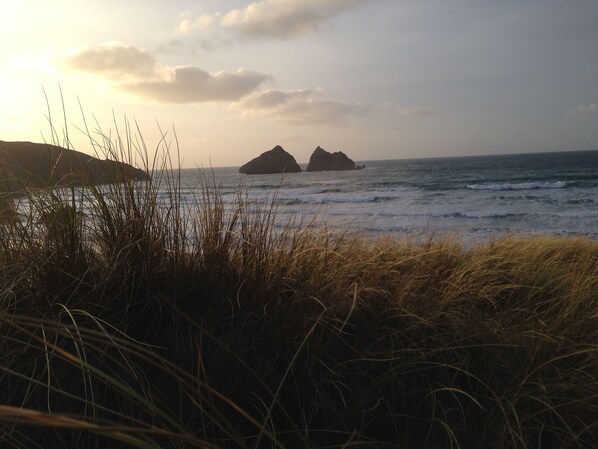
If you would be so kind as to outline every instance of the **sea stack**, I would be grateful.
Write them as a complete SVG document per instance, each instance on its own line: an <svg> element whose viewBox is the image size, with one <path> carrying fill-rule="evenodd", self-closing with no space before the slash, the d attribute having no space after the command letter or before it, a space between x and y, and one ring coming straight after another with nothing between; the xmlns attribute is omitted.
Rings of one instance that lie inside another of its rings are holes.
<svg viewBox="0 0 598 449"><path fill-rule="evenodd" d="M349 170L361 169L364 166L356 166L355 162L342 152L342 151L331 153L318 146L312 154L306 171L326 171Z"/></svg>
<svg viewBox="0 0 598 449"><path fill-rule="evenodd" d="M278 145L271 150L263 153L242 166L239 170L239 173L246 174L270 174L290 172L291 173L301 172L302 170L293 156L284 150L281 146Z"/></svg>

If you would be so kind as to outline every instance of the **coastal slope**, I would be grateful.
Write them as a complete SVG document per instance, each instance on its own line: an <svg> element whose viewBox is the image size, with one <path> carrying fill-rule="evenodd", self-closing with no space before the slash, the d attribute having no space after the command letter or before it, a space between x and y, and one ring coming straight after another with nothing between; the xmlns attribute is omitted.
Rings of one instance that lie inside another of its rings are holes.
<svg viewBox="0 0 598 449"><path fill-rule="evenodd" d="M148 180L149 176L146 172L128 164L107 159L102 160L84 153L54 145L28 142L10 142L0 141L0 192L17 192L27 188L34 188L76 184L84 184L91 185L113 183L129 180Z"/></svg>

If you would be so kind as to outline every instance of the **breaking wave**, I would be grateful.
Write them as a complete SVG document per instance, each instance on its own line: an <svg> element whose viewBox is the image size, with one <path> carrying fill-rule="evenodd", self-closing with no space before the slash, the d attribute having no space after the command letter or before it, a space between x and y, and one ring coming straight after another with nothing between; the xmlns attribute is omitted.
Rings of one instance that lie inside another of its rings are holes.
<svg viewBox="0 0 598 449"><path fill-rule="evenodd" d="M504 183L482 184L477 184L467 185L467 188L473 190L491 190L495 191L506 190L522 190L545 189L559 189L566 188L568 184L564 181L558 181L554 182L537 182L515 183Z"/></svg>

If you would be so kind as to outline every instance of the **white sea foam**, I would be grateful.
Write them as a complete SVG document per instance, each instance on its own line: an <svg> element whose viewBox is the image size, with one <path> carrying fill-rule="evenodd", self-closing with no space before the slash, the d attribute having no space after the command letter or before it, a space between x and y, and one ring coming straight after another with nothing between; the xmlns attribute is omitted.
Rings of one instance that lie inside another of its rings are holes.
<svg viewBox="0 0 598 449"><path fill-rule="evenodd" d="M554 182L538 182L516 183L504 183L482 184L477 184L467 185L467 188L473 190L492 190L496 191L505 190L522 190L545 189L561 189L567 187L567 182L563 181L558 181Z"/></svg>
<svg viewBox="0 0 598 449"><path fill-rule="evenodd" d="M561 218L568 218L585 219L598 217L598 210L570 210L568 211L558 212L545 215L550 215Z"/></svg>

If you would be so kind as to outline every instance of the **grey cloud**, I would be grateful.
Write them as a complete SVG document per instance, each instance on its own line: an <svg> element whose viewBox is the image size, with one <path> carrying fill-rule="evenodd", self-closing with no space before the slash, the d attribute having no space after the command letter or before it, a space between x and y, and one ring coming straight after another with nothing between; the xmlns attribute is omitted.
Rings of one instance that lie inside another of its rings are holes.
<svg viewBox="0 0 598 449"><path fill-rule="evenodd" d="M158 46L155 50L157 54L164 54L169 55L189 53L194 54L195 52L193 48L185 43L179 40L172 40Z"/></svg>
<svg viewBox="0 0 598 449"><path fill-rule="evenodd" d="M305 89L286 92L277 90L269 90L254 93L243 98L236 106L241 111L243 116L248 117L262 116L271 118L278 122L292 125L315 124L327 125L345 123L351 119L387 115L394 117L430 117L438 114L437 108L433 106L409 105L403 105L396 103L388 102L375 105L368 105L326 100L322 99L324 92L318 89L310 90Z"/></svg>
<svg viewBox="0 0 598 449"><path fill-rule="evenodd" d="M205 39L201 39L198 44L201 49L202 50L206 52L211 52L213 51L215 46L213 42L210 41Z"/></svg>
<svg viewBox="0 0 598 449"><path fill-rule="evenodd" d="M159 102L172 103L221 102L235 102L254 91L262 84L272 77L267 73L243 69L233 72L224 72L210 73L197 67L170 67L158 64L152 55L144 51L118 43L108 43L77 50L67 56L63 62L71 69L88 72L103 76L113 82L120 90ZM179 45L174 43L175 48Z"/></svg>
<svg viewBox="0 0 598 449"><path fill-rule="evenodd" d="M156 53L159 54L171 55L178 54L188 54L195 55L200 52L209 53L214 51L217 47L226 45L228 42L216 39L196 39L195 41L189 42L185 42L178 40L172 40L162 44L156 48Z"/></svg>
<svg viewBox="0 0 598 449"><path fill-rule="evenodd" d="M598 114L598 103L594 103L587 105L580 105L565 112L568 117L585 116L594 114Z"/></svg>
<svg viewBox="0 0 598 449"><path fill-rule="evenodd" d="M257 39L286 39L306 34L317 30L322 22L350 9L374 0L259 0L242 9L235 9L225 13L207 14L201 14L195 18L185 17L179 25L179 31L185 33L216 26L227 28L245 37Z"/></svg>
<svg viewBox="0 0 598 449"><path fill-rule="evenodd" d="M429 117L438 115L438 111L435 107L431 106L410 105L408 106L404 106L399 108L399 112L401 116L406 117Z"/></svg>
<svg viewBox="0 0 598 449"><path fill-rule="evenodd" d="M319 124L323 125L332 124L341 124L346 122L350 117L361 116L367 114L368 108L363 106L331 101L307 101L305 102L295 102L287 105L280 110L281 116L280 120L289 124Z"/></svg>
<svg viewBox="0 0 598 449"><path fill-rule="evenodd" d="M163 80L139 81L122 85L122 89L140 96L160 102L171 103L224 102L229 101L236 101L249 94L270 78L269 74L242 69L235 72L220 72L211 74L196 67L178 67L173 69L172 77Z"/></svg>
<svg viewBox="0 0 598 449"><path fill-rule="evenodd" d="M314 96L314 91L308 90L300 90L288 92L269 90L254 94L246 99L243 104L245 108L254 109L268 109L275 108L293 101L304 100L308 100Z"/></svg>
<svg viewBox="0 0 598 449"><path fill-rule="evenodd" d="M390 114L397 115L401 117L430 117L438 115L438 110L436 106L413 105L405 105L393 102L385 102L376 106L377 112L383 114Z"/></svg>
<svg viewBox="0 0 598 449"><path fill-rule="evenodd" d="M319 99L321 92L314 90L302 90L287 92L271 90L252 94L241 101L238 105L245 117L263 116L270 117L279 122L293 125L314 124L327 125L344 123L350 118L369 115L371 108L363 105L324 100Z"/></svg>
<svg viewBox="0 0 598 449"><path fill-rule="evenodd" d="M156 74L158 67L154 57L150 54L143 50L116 42L112 42L76 49L66 56L63 62L68 67L75 70L89 72L111 78L144 77L152 76Z"/></svg>

